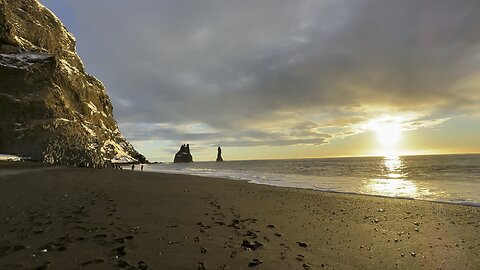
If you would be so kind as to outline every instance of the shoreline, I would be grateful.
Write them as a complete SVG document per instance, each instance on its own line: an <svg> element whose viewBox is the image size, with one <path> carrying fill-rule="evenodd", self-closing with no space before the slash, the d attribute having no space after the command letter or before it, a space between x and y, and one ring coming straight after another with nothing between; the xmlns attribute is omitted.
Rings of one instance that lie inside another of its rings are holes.
<svg viewBox="0 0 480 270"><path fill-rule="evenodd" d="M214 176L208 176L182 173L155 171L139 171L137 169L132 172L139 173L147 173L162 174L167 177L170 175L181 175L194 177L198 177L206 179L212 179L232 181L238 181L247 184L267 186L277 188L307 190L316 192L320 192L336 194L341 194L357 196L362 196L375 197L389 199L409 200L434 203L456 205L472 207L480 207L480 202L460 202L436 200L432 200L408 197L397 197L385 195L352 192L310 188L302 187L297 187L283 186L266 183L260 183L249 180L224 177ZM63 169L72 168L77 169L77 167L61 166L49 166L39 162L31 161L26 162L34 165L30 165L26 168L19 169L23 165L17 166L13 165L19 165L19 161L1 161L0 164L0 176L15 175L36 171L42 171L46 169L56 169L65 168ZM123 171L131 171L129 166L123 166ZM3 167L13 167L15 168L4 169L1 167L2 163L5 165ZM103 168L106 170L112 170L109 168ZM88 170L90 168L83 168ZM6 171L6 174L2 173Z"/></svg>
<svg viewBox="0 0 480 270"><path fill-rule="evenodd" d="M449 204L476 207L480 207L480 202L470 201L452 201L436 199L429 199L409 197L392 196L377 194L372 194L349 191L340 191L331 189L321 188L306 187L281 185L265 182L256 182L255 180L241 179L233 177L223 176L209 176L198 174L191 174L184 172L167 171L153 170L148 170L148 166L144 172L151 172L153 173L179 175L192 176L208 178L214 178L227 180L234 181L241 181L249 184L271 186L271 187L286 188L309 190L320 192L334 193L341 194L347 194L365 196L370 196L384 198L411 200L420 201ZM124 168L124 170L131 170L128 168Z"/></svg>
<svg viewBox="0 0 480 270"><path fill-rule="evenodd" d="M478 207L384 197L366 196L262 185L251 185L244 181L233 181L229 179L123 170L73 168L57 167L51 170L32 171L16 175L0 176L0 205L1 231L5 233L0 241L0 267L7 269L45 267L51 269L250 269L289 269L436 269L477 269L480 264L480 211Z"/></svg>

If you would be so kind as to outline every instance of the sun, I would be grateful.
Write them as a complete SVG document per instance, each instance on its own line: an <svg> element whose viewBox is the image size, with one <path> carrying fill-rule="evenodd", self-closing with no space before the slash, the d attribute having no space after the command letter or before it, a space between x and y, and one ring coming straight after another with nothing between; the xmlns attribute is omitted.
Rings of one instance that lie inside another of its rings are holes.
<svg viewBox="0 0 480 270"><path fill-rule="evenodd" d="M375 131L377 139L377 141L381 144L385 146L393 146L397 144L400 140L401 138L401 130L399 125L395 123L381 123L376 127Z"/></svg>
<svg viewBox="0 0 480 270"><path fill-rule="evenodd" d="M381 118L370 120L366 127L369 130L373 131L376 136L377 142L382 146L384 150L387 149L393 148L399 143L401 139L402 129L402 119L399 117L386 116Z"/></svg>

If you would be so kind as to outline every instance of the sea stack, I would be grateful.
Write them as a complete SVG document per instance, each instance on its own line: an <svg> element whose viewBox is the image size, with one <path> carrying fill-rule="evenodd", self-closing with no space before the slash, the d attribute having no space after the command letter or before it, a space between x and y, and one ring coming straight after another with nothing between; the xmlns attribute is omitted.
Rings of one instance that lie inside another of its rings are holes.
<svg viewBox="0 0 480 270"><path fill-rule="evenodd" d="M218 151L217 154L216 162L222 162L224 161L221 155L221 151L222 152L220 145L217 150Z"/></svg>
<svg viewBox="0 0 480 270"><path fill-rule="evenodd" d="M19 155L52 164L102 165L105 161L146 162L145 157L138 153L133 147L121 134L113 115L113 108L104 86L101 81L86 73L84 65L76 52L76 41L73 36L53 13L36 0L0 0L0 153Z"/></svg>
<svg viewBox="0 0 480 270"><path fill-rule="evenodd" d="M193 158L190 152L190 149L189 144L183 144L180 148L180 149L175 155L174 159L174 163L188 163L193 162Z"/></svg>

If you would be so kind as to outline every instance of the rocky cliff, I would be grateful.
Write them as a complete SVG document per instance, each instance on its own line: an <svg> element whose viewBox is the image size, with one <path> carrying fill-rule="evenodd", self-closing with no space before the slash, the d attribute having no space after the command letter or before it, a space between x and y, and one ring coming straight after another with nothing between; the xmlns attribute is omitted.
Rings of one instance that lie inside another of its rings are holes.
<svg viewBox="0 0 480 270"><path fill-rule="evenodd" d="M102 82L86 73L84 66L75 49L75 38L67 30L56 16L36 0L0 0L0 153L26 156L48 163L79 165L86 164L102 164L105 160L130 161L136 159L142 162L146 159L132 147L121 134L112 113L113 108Z"/></svg>

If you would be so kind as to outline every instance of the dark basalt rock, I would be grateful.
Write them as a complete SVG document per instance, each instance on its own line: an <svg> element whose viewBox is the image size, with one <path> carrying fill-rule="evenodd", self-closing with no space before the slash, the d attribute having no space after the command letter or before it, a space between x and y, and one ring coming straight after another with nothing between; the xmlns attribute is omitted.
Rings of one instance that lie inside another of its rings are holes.
<svg viewBox="0 0 480 270"><path fill-rule="evenodd" d="M101 82L86 72L83 64L76 52L74 38L55 15L36 0L0 0L0 153L19 155L48 163L79 165L99 165L115 157L117 161L142 162L147 160L132 147L121 134L112 113L113 108L105 89Z"/></svg>
<svg viewBox="0 0 480 270"><path fill-rule="evenodd" d="M255 241L252 242L247 240L245 240L241 243L241 247L247 250L255 250L259 249L259 248L264 246L261 242Z"/></svg>
<svg viewBox="0 0 480 270"><path fill-rule="evenodd" d="M252 268L253 267L257 266L263 263L263 261L259 259L256 258L254 259L253 260L249 262L248 267Z"/></svg>
<svg viewBox="0 0 480 270"><path fill-rule="evenodd" d="M174 161L174 163L186 163L193 162L193 158L190 152L190 149L189 144L185 144L181 146L179 151L175 154Z"/></svg>
<svg viewBox="0 0 480 270"><path fill-rule="evenodd" d="M221 151L222 152L220 145L218 148L217 159L216 157L216 162L222 162L224 161L221 155Z"/></svg>

